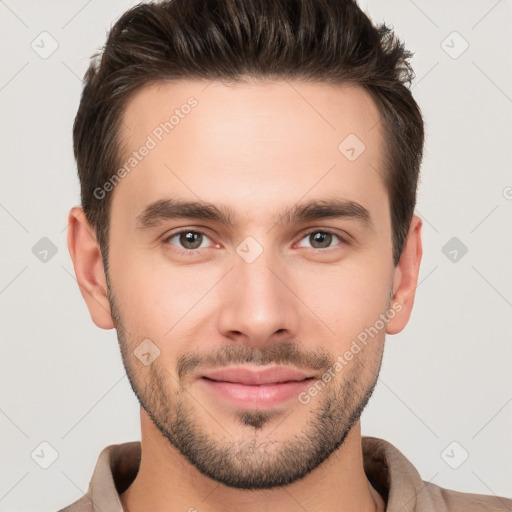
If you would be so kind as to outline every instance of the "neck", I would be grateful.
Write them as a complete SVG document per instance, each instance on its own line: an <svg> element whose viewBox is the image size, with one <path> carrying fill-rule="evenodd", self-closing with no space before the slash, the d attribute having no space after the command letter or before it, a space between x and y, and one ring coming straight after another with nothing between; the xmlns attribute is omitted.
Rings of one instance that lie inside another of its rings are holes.
<svg viewBox="0 0 512 512"><path fill-rule="evenodd" d="M125 512L140 512L147 509L156 512L198 511L221 512L236 510L243 512L256 512L278 510L285 512L297 512L306 510L310 512L338 512L342 510L365 512L385 511L385 505L380 495L373 489L364 472L359 421L354 425L341 447L317 468L300 480L284 487L267 490L243 490L227 487L203 475L193 466L161 435L143 409L141 409L141 462L137 476L128 489L119 496Z"/></svg>

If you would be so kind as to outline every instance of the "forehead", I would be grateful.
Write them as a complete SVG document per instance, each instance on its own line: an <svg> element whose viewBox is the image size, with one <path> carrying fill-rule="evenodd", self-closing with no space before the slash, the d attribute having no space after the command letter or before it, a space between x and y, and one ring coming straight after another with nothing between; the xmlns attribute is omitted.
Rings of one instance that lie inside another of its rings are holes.
<svg viewBox="0 0 512 512"><path fill-rule="evenodd" d="M230 84L214 81L179 80L158 83L141 89L128 103L124 113L121 134L122 147L121 163L128 171L114 191L116 196L123 197L130 215L135 215L148 202L165 196L196 199L232 205L236 209L270 208L278 202L295 202L305 195L313 197L335 192L367 204L382 200L384 189L383 142L378 108L368 93L360 87L287 81ZM130 159L133 166L125 165Z"/></svg>
<svg viewBox="0 0 512 512"><path fill-rule="evenodd" d="M158 82L142 88L128 102L124 111L121 138L127 143L134 143L141 134L153 134L159 139L158 127L169 121L174 135L179 137L179 133L187 130L186 125L200 125L214 140L216 133L223 142L224 130L236 127L237 131L231 134L231 139L248 140L249 135L257 135L259 141L264 140L268 143L281 140L288 133L291 141L326 137L335 141L350 133L358 134L361 139L370 139L369 132L379 123L380 117L377 106L368 93L361 87L349 85L336 85L287 80L275 81L252 81L248 83L227 83L216 81L176 80ZM284 126L289 129L287 133L280 131ZM275 124L275 130L270 129L270 124ZM185 124L186 117L193 119ZM299 118L302 122L297 124Z"/></svg>

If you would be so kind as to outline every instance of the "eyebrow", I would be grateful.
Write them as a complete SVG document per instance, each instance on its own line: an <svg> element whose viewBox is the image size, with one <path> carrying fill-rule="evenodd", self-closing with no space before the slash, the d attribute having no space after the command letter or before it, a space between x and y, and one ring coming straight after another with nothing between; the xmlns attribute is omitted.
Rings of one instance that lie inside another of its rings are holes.
<svg viewBox="0 0 512 512"><path fill-rule="evenodd" d="M151 228L158 225L165 220L180 219L208 220L220 223L231 227L235 225L236 215L234 210L224 205L218 206L208 202L183 200L171 198L165 198L150 203L137 217L137 227L141 229ZM278 222L283 222L291 224L330 218L345 218L359 221L369 228L374 228L370 213L365 207L354 201L342 199L328 199L326 200L314 200L287 208L278 216Z"/></svg>

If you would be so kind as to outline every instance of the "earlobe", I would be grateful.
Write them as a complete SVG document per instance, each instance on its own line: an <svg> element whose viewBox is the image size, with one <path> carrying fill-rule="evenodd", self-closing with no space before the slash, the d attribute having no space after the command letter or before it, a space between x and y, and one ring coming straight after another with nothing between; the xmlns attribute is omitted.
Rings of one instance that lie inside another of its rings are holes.
<svg viewBox="0 0 512 512"><path fill-rule="evenodd" d="M395 270L393 281L393 296L391 299L391 304L397 313L393 318L388 321L386 332L389 334L396 334L402 331L408 323L413 307L419 272L422 255L422 247L421 234L422 220L418 216L414 215L411 221L408 234L400 260Z"/></svg>
<svg viewBox="0 0 512 512"><path fill-rule="evenodd" d="M107 285L100 248L96 236L81 207L76 206L71 209L68 218L68 234L67 238L68 248L73 264L80 291L85 301L92 319L97 326L104 329L114 329L114 324L107 295Z"/></svg>

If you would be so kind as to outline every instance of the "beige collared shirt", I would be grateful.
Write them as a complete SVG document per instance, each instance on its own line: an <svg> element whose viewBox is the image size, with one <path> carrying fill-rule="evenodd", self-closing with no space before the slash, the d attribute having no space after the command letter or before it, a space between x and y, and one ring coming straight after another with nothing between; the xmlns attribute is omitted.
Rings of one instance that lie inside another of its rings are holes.
<svg viewBox="0 0 512 512"><path fill-rule="evenodd" d="M444 489L434 484L423 481L415 468L398 449L386 441L371 437L363 437L362 442L365 472L373 486L386 501L386 512L466 512L489 511L512 512L512 500L494 496L463 493ZM123 512L119 496L134 480L140 465L141 443L137 441L107 446L100 453L87 493L77 501L58 512Z"/></svg>

